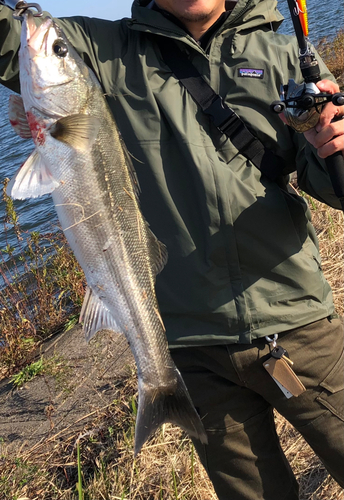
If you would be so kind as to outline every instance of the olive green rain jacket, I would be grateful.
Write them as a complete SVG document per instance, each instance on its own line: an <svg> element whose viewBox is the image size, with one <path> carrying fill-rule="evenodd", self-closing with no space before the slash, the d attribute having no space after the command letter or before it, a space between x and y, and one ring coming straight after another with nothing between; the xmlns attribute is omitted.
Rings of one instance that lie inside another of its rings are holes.
<svg viewBox="0 0 344 500"><path fill-rule="evenodd" d="M147 7L148 0L135 0L131 18L114 22L78 17L57 20L69 39L99 79L133 160L140 184L142 210L156 236L167 246L169 257L167 265L157 278L156 290L170 346L183 346L228 343L250 343L253 339L301 326L332 314L334 310L330 288L322 274L317 242L307 206L303 198L288 192L266 177L242 155L199 108L162 59L158 44L162 37L171 37L189 57L208 82L242 118L261 141L284 160L286 173L298 169L300 187L315 197L339 208L323 165L302 135L294 134L269 108L270 103L279 98L280 86L292 78L302 81L294 38L274 33L282 19L273 0L241 0L204 50L181 28L158 12ZM19 90L16 53L18 46L19 21L11 21L11 12L5 7L0 13L0 76L2 83L15 90ZM263 70L263 78L242 77L239 69ZM332 78L322 62L322 77Z"/></svg>

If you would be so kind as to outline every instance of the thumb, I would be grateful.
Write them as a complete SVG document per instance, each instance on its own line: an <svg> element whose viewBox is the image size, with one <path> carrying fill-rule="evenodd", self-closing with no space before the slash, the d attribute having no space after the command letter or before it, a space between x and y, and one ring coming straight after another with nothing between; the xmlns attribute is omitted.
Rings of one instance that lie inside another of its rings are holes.
<svg viewBox="0 0 344 500"><path fill-rule="evenodd" d="M333 94L340 91L338 84L330 80L326 79L320 81L316 84L320 91L328 92L332 94Z"/></svg>
<svg viewBox="0 0 344 500"><path fill-rule="evenodd" d="M341 111L339 107L335 106L330 102L325 105L320 115L319 121L316 127L316 131L320 132L324 127L329 125L334 117L340 115ZM332 94L339 92L339 85L329 80L321 80L316 84L320 91Z"/></svg>

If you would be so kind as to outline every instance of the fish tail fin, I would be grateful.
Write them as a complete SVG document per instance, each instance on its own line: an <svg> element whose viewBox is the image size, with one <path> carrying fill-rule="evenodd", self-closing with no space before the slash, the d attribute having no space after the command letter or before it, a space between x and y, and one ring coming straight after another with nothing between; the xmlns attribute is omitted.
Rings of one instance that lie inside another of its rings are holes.
<svg viewBox="0 0 344 500"><path fill-rule="evenodd" d="M208 441L204 428L200 418L193 404L187 389L179 371L175 367L175 377L173 385L169 387L154 387L150 386L141 380L139 380L139 399L138 412L136 421L135 440L135 448L134 453L136 457L143 445L154 432L164 423L168 422L177 425L187 432L189 436L198 439L205 445Z"/></svg>

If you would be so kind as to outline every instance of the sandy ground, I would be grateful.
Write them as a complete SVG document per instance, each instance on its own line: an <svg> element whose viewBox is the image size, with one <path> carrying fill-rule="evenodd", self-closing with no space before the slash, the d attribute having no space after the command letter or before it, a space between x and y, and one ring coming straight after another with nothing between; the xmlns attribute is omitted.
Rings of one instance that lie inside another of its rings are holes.
<svg viewBox="0 0 344 500"><path fill-rule="evenodd" d="M99 332L88 345L85 340L80 325L66 332L61 334L45 343L37 355L37 360L42 355L48 362L49 370L43 375L37 376L17 390L7 379L0 382L0 435L1 441L8 451L17 451L57 439L59 435L67 429L74 433L83 427L96 411L112 402L116 385L133 363L133 358L124 336L108 332Z"/></svg>

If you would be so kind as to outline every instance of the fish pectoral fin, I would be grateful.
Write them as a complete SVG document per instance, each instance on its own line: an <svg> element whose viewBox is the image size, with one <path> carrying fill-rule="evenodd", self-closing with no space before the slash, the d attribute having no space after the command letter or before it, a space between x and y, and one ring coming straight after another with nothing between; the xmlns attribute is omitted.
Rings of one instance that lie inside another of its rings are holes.
<svg viewBox="0 0 344 500"><path fill-rule="evenodd" d="M85 296L80 315L79 322L83 324L83 328L86 340L88 342L100 329L109 329L120 333L121 331L109 310L103 303L96 293L93 292L91 288L87 287Z"/></svg>
<svg viewBox="0 0 344 500"><path fill-rule="evenodd" d="M50 193L59 186L59 182L53 177L49 169L45 164L40 154L35 149L33 152L22 166L18 170L7 186L6 191L8 195L15 199L35 198Z"/></svg>
<svg viewBox="0 0 344 500"><path fill-rule="evenodd" d="M57 140L66 144L73 148L86 151L92 148L98 134L100 127L100 120L97 118L89 115L81 114L75 114L62 118L56 122L49 128L50 135Z"/></svg>
<svg viewBox="0 0 344 500"><path fill-rule="evenodd" d="M32 138L30 127L28 123L26 114L23 103L23 100L21 96L16 94L12 94L9 98L9 106L8 110L9 118L11 124L14 130L21 138L26 139Z"/></svg>
<svg viewBox="0 0 344 500"><path fill-rule="evenodd" d="M167 263L168 255L167 248L163 243L159 241L152 231L148 228L149 240L149 247L150 255L152 266L155 272L155 274L159 274Z"/></svg>

